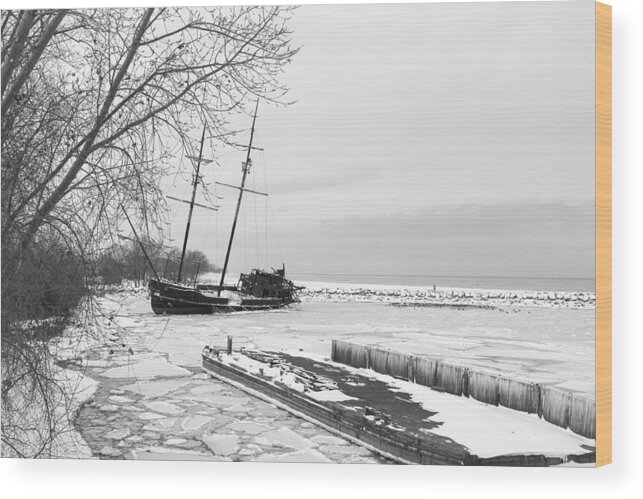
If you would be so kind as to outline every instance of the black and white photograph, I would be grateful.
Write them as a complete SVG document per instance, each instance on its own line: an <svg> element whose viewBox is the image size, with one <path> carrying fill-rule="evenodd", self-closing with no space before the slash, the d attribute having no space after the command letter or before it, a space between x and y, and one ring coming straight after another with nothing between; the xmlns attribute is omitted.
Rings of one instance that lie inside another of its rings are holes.
<svg viewBox="0 0 643 499"><path fill-rule="evenodd" d="M588 0L556 1L298 5L214 5L210 7L62 8L2 10L2 312L2 458L473 466L596 467L597 230L596 3Z"/></svg>

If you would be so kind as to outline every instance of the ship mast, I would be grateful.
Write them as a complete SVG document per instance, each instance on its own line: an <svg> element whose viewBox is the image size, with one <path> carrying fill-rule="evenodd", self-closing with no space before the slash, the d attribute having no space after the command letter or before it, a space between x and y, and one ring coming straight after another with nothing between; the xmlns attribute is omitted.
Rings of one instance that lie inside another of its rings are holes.
<svg viewBox="0 0 643 499"><path fill-rule="evenodd" d="M225 259L218 291L218 296L220 296L223 287L234 237L239 213L245 186L246 179L251 163L250 155L251 155L253 139L258 108L259 100L257 100L255 111L253 119L249 143L247 150L246 160L242 165L242 176L241 185L239 188L239 196L237 202L236 209Z"/></svg>
<svg viewBox="0 0 643 499"><path fill-rule="evenodd" d="M196 173L194 178L192 195L190 203L189 214L185 233L180 262L178 271L177 282L181 282L181 277L182 269L186 252L187 243L189 234L192 216L194 207L197 188L199 180L200 167L202 162L202 158L204 143L206 129L206 125L204 124L201 140L199 154L196 166Z"/></svg>

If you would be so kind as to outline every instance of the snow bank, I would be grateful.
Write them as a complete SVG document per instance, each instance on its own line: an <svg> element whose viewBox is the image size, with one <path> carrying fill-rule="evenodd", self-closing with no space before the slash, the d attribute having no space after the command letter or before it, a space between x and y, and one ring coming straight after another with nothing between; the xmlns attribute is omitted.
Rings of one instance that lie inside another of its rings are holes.
<svg viewBox="0 0 643 499"><path fill-rule="evenodd" d="M70 323L61 336L52 339L42 348L40 363L37 367L39 377L34 376L35 371L28 371L9 392L9 407L3 407L3 425L12 426L12 435L16 438L13 449L8 445L3 445L3 456L15 456L53 458L91 458L92 452L74 426L74 421L82 405L94 396L98 383L85 374L90 362L88 358L91 353L110 349L110 345L120 344L121 332L111 319L99 311L96 300L86 299L79 306ZM77 369L67 368L71 364L75 365Z"/></svg>
<svg viewBox="0 0 643 499"><path fill-rule="evenodd" d="M68 404L58 404L55 409L61 423L61 427L52 444L51 453L51 458L78 459L87 459L92 457L92 451L74 426L74 421L82 405L92 398L98 386L97 382L91 378L79 372L67 369L60 369L58 379L64 384L66 393L69 398Z"/></svg>
<svg viewBox="0 0 643 499"><path fill-rule="evenodd" d="M47 373L41 373L50 378L37 388L33 385L38 381L31 376L23 378L11 387L8 397L10 407L3 406L3 427L11 428L11 445L5 444L2 448L2 457L53 458L90 458L93 454L79 433L75 430L74 421L81 406L94 395L97 385L95 381L79 372L58 367L51 361ZM43 394L42 390L46 391L46 404Z"/></svg>

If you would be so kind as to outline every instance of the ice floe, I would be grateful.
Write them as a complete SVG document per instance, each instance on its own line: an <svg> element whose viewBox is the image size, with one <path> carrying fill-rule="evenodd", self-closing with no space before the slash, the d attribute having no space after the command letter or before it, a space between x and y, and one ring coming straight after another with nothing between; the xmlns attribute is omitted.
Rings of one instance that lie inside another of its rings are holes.
<svg viewBox="0 0 643 499"><path fill-rule="evenodd" d="M238 449L238 435L225 435L209 434L203 436L203 441L214 454L217 455L227 456L236 453Z"/></svg>
<svg viewBox="0 0 643 499"><path fill-rule="evenodd" d="M149 379L159 377L168 377L187 376L191 375L190 371L172 364L163 358L157 357L158 358L147 359L137 363L134 363L112 368L105 371L100 375L109 378L122 378Z"/></svg>
<svg viewBox="0 0 643 499"><path fill-rule="evenodd" d="M166 414L173 415L177 415L186 411L184 409L168 401L157 400L153 401L145 402L144 405L150 410Z"/></svg>

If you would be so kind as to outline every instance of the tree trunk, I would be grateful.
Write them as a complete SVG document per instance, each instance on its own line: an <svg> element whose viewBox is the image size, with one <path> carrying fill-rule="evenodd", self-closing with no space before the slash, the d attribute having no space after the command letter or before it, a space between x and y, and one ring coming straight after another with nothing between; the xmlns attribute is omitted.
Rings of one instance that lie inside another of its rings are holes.
<svg viewBox="0 0 643 499"><path fill-rule="evenodd" d="M26 11L21 11L19 19L15 28L15 37L9 49L6 59L2 65L1 74L1 89L3 95L16 65L17 59L22 52L28 35L35 18L35 11L28 10Z"/></svg>
<svg viewBox="0 0 643 499"><path fill-rule="evenodd" d="M22 238L20 245L24 248L28 247L47 216L56 205L64 196L68 188L76 177L92 151L95 140L99 133L120 86L139 47L143 35L147 28L154 9L150 8L146 10L137 28L127 55L113 81L94 125L88 135L84 145L69 171L55 190L37 211Z"/></svg>
<svg viewBox="0 0 643 499"><path fill-rule="evenodd" d="M4 89L8 82L8 77L5 81L5 69L4 64L2 70L2 78L3 96L1 106L1 113L2 119L4 119L16 96L28 78L36 64L40 58L46 47L54 35L56 30L68 11L61 9L47 25L35 46L27 62L18 75L12 86L7 91L4 95ZM6 69L9 77L13 69L13 64ZM8 59L7 64L13 62ZM32 23L33 21L33 13L32 15ZM22 36L21 32L18 36Z"/></svg>

